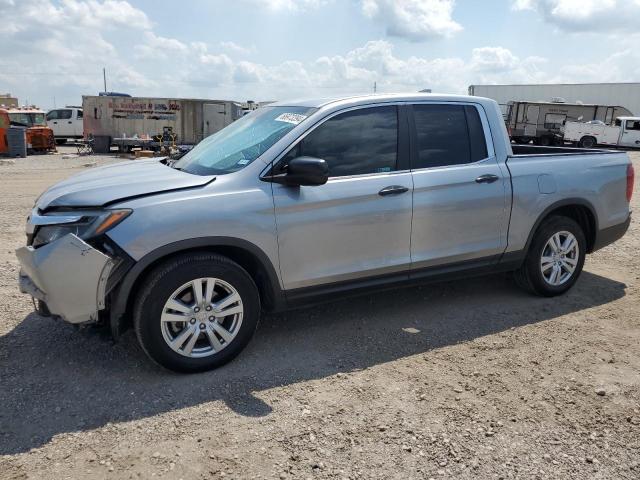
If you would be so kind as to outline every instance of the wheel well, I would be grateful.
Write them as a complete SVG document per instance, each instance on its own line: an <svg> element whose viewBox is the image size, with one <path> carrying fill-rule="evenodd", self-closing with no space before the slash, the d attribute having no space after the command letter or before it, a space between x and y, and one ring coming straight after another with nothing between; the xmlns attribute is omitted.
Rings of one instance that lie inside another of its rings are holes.
<svg viewBox="0 0 640 480"><path fill-rule="evenodd" d="M587 252L591 253L594 247L597 227L595 217L592 211L587 206L576 204L572 204L559 207L547 213L543 219L539 222L539 226L547 219L552 216L564 216L572 219L578 223L584 232L587 243Z"/></svg>
<svg viewBox="0 0 640 480"><path fill-rule="evenodd" d="M139 290L144 283L145 278L149 275L151 271L159 265L171 259L186 253L195 253L199 252L216 253L226 257L238 264L247 271L258 287L262 308L268 311L275 309L277 306L278 299L276 298L279 285L274 285L266 266L251 252L241 247L226 245L214 246L187 248L173 252L156 259L144 268L139 274L135 280L127 295L125 315L127 324L131 324L131 315L133 304Z"/></svg>

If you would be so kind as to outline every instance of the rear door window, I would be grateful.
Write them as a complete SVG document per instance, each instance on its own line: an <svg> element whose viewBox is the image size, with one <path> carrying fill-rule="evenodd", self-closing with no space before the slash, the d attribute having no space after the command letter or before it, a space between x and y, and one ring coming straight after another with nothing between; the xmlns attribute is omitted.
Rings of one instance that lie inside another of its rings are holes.
<svg viewBox="0 0 640 480"><path fill-rule="evenodd" d="M453 165L468 164L487 158L487 147L483 128L479 114L476 108L472 106L443 104L417 104L412 106L415 123L415 133L417 140L417 150L412 167L414 169Z"/></svg>
<svg viewBox="0 0 640 480"><path fill-rule="evenodd" d="M83 117L83 111L81 110L77 110L77 117L75 118L80 119L84 118Z"/></svg>
<svg viewBox="0 0 640 480"><path fill-rule="evenodd" d="M68 109L64 109L62 110L58 110L58 119L64 120L71 119L72 117L72 110Z"/></svg>

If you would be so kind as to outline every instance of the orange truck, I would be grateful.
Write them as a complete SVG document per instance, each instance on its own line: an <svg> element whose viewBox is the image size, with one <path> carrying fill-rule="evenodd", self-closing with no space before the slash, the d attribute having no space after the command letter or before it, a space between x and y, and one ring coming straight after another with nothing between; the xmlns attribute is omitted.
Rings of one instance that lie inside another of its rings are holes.
<svg viewBox="0 0 640 480"><path fill-rule="evenodd" d="M8 153L7 130L12 126L26 127L26 132L27 148L29 152L43 152L55 150L55 141L52 129L47 126L45 119L45 112L34 107L5 107L0 109L0 154L4 153Z"/></svg>

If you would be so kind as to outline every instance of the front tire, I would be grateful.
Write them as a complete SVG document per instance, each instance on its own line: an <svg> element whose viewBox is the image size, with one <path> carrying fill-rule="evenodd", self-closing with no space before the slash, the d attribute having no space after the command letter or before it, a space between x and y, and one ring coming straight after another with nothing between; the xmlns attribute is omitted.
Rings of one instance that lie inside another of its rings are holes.
<svg viewBox="0 0 640 480"><path fill-rule="evenodd" d="M134 327L141 346L150 358L165 368L179 372L198 372L214 369L230 361L238 355L249 342L257 326L260 314L260 300L257 287L247 272L237 264L224 256L204 252L185 254L172 259L155 268L145 279L145 285L136 297L134 311Z"/></svg>
<svg viewBox="0 0 640 480"><path fill-rule="evenodd" d="M543 222L535 233L525 260L522 266L515 273L515 278L518 285L531 292L541 296L551 297L563 294L575 284L582 270L585 260L587 244L583 230L577 222L570 218L562 216L553 216Z"/></svg>

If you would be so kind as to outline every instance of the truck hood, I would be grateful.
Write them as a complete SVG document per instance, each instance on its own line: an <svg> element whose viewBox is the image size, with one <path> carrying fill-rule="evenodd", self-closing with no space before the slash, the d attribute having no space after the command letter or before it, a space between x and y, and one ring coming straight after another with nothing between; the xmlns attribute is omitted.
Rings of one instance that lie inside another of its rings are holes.
<svg viewBox="0 0 640 480"><path fill-rule="evenodd" d="M190 174L172 168L162 163L157 159L125 162L96 168L80 173L52 186L41 195L36 202L36 207L41 210L59 207L102 207L128 198L181 189L201 187L213 181L216 176L202 176Z"/></svg>

